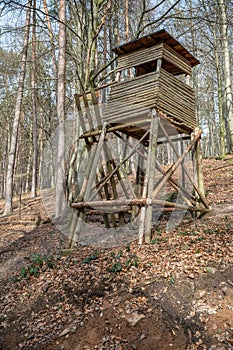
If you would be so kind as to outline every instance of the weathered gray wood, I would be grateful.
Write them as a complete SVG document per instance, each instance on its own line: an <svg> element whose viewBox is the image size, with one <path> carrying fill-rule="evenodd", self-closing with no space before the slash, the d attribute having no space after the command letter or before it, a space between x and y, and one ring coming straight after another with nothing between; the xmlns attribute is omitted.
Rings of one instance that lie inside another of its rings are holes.
<svg viewBox="0 0 233 350"><path fill-rule="evenodd" d="M106 184L103 189L104 189L103 193L102 195L102 191L99 191L99 195L101 196L102 200L110 200L111 198L111 197L108 190L108 185ZM102 164L99 170L99 174L98 172L96 182L97 184L105 177L105 173L103 165ZM103 219L105 224L105 228L106 226L107 228L111 227L110 224L109 220L108 215L104 213L103 215ZM111 217L112 223L115 219L114 216L111 215ZM100 179L98 177L99 175ZM101 159L100 160L101 162Z"/></svg>
<svg viewBox="0 0 233 350"><path fill-rule="evenodd" d="M150 137L148 155L148 179L147 194L147 198L149 201L152 199L152 195L154 187L155 169L156 162L157 148L158 129L159 125L159 118L156 110L154 109L153 109L151 115L152 120L150 132ZM145 219L145 234L144 232L145 238L145 243L150 243L151 241L152 219L152 211L153 209L152 204L148 203L146 208Z"/></svg>
<svg viewBox="0 0 233 350"><path fill-rule="evenodd" d="M195 200L195 197L191 194L180 184L174 179L173 180L172 175L168 180L169 182L176 191L180 193L182 197L188 206L192 206L192 202L189 200ZM147 154L146 154L139 149L136 149L136 152L138 155L141 163L143 160L147 161ZM143 187L142 189L139 183L141 182L139 179L140 174L139 173L136 180L136 184L138 184L139 189L139 190L135 192L137 193L138 197L142 196ZM166 173L157 161L156 162L156 169L165 177ZM134 147L129 141L122 139L132 150ZM121 137L116 131L115 133L117 137ZM171 140L173 141L177 141L180 140L180 138L178 140L176 139ZM142 162L141 167L139 164L139 167L143 168ZM158 146L158 141L157 144ZM143 181L144 183L144 178Z"/></svg>
<svg viewBox="0 0 233 350"><path fill-rule="evenodd" d="M146 119L144 120L134 121L130 123L107 127L107 132L109 133L111 132L124 130L125 128L134 127L137 125L140 127L140 126L150 122L150 119ZM96 130L88 132L80 136L81 140L83 138L87 138L92 136L96 136L100 134L101 131L97 129Z"/></svg>
<svg viewBox="0 0 233 350"><path fill-rule="evenodd" d="M112 159L111 150L109 149L108 148L106 144L104 144L103 147L104 152L107 163L108 171L109 172L112 170L117 168L116 164L114 159ZM101 123L101 116L99 108L98 103L94 89L91 89L92 102L94 106L95 114L97 121L97 122L100 127ZM117 169L116 174L116 176L124 193L127 199L128 197L129 199L129 195L126 187L123 180L122 181L121 175L119 171L119 169ZM118 196L115 180L112 176L110 179L111 186L115 200ZM120 223L123 225L125 223L123 214L120 213L119 216ZM113 213L112 215L112 221L115 226L115 218L113 218Z"/></svg>
<svg viewBox="0 0 233 350"><path fill-rule="evenodd" d="M193 186L198 195L202 197L202 199L204 199L204 195L203 197L201 192L200 194L200 190L194 181L189 171L183 161L181 162L182 166L182 169L186 174L189 180ZM178 159L179 155L174 145L166 131L166 130L160 122L160 126L169 143L172 148L174 152ZM206 208L209 208L205 200ZM185 185L181 186L184 187L185 187Z"/></svg>
<svg viewBox="0 0 233 350"><path fill-rule="evenodd" d="M82 225L85 216L83 211L79 211L75 213L73 213L73 216L71 225L69 233L69 247L73 247L75 245L76 239L78 237L74 237L80 232ZM76 201L83 201L87 188L89 176L90 173L92 168L92 164L94 159L97 147L97 143L95 143L90 150L89 155L89 161L86 168L82 185L80 192L75 200Z"/></svg>
<svg viewBox="0 0 233 350"><path fill-rule="evenodd" d="M91 151L91 155L88 162L87 167L86 175L85 175L80 193L79 192L78 200L82 200L86 201L89 198L92 184L95 178L96 174L97 165L103 146L106 130L105 124L104 123L103 127L98 144L96 144L92 147ZM69 245L71 248L74 244L76 240L75 235L77 235L80 231L82 227L85 215L84 212L80 211L79 213L74 215L70 230L69 239Z"/></svg>
<svg viewBox="0 0 233 350"><path fill-rule="evenodd" d="M141 65L149 62L154 61L163 57L166 61L171 63L185 73L191 74L191 66L189 61L187 60L173 49L164 43L160 43L153 47L145 48L138 50L122 55L118 59L118 64L117 71L120 71Z"/></svg>
<svg viewBox="0 0 233 350"><path fill-rule="evenodd" d="M186 150L184 152L171 167L169 171L167 173L154 190L152 194L152 199L154 199L158 194L165 184L175 171L180 164L181 164L185 157L194 146L198 140L201 136L201 131L199 131L195 136L193 140L188 146Z"/></svg>
<svg viewBox="0 0 233 350"><path fill-rule="evenodd" d="M205 190L203 173L202 166L202 160L201 143L199 139L195 146L194 151L194 156L195 160L194 165L195 169L193 170L196 172L197 180L197 188L195 188L198 201L199 200L201 200L205 207L208 208L208 202L206 201L205 194ZM194 132L194 138L199 131L199 129L197 127Z"/></svg>
<svg viewBox="0 0 233 350"><path fill-rule="evenodd" d="M101 185L98 187L98 191L100 191L107 182L118 172L122 165L126 163L126 161L130 159L131 157L136 151L139 146L143 140L147 136L148 132L145 132L145 133L142 138L138 141L130 153L117 165L116 165L114 169L110 169L109 173L106 176L102 181ZM90 199L94 198L95 194L96 195L95 191L90 197ZM107 159L109 159L108 156Z"/></svg>
<svg viewBox="0 0 233 350"><path fill-rule="evenodd" d="M94 89L95 88L91 88L91 92L92 104L94 107L95 116L96 118L98 127L101 128L102 124L102 120L100 112L98 105L98 101L96 95L96 93Z"/></svg>
<svg viewBox="0 0 233 350"><path fill-rule="evenodd" d="M159 72L162 66L162 58L160 58L157 60L156 67L156 72Z"/></svg>
<svg viewBox="0 0 233 350"><path fill-rule="evenodd" d="M149 200L146 198L137 199L131 199L127 200L127 199L99 201L93 201L81 202L73 203L72 206L74 209L93 208L103 208L103 210L106 210L106 208L114 208L119 211L119 207L132 206L136 205L139 206L144 206L148 203L153 204L159 207L163 207L178 208L176 209L195 211L206 212L206 213L210 211L210 209L197 207L195 206L189 206L177 203L166 201L165 200L153 199Z"/></svg>
<svg viewBox="0 0 233 350"><path fill-rule="evenodd" d="M155 172L155 154L157 142L158 124L158 122L157 111L153 110L151 112L151 121L150 134L148 154L147 164L142 196L143 199L146 199L146 201L151 200L152 191L148 193L148 188L149 186L151 190L152 185L151 187L152 181L154 185L154 173L151 171ZM143 240L148 240L148 232L147 233L147 237L145 238L146 229L145 225L146 221L146 217L147 211L145 206L141 210L139 229L139 244L143 244ZM152 175L152 179L148 178ZM149 212L149 219L150 217L150 210ZM147 229L148 231L148 226L147 225ZM153 170L152 169L153 166Z"/></svg>
<svg viewBox="0 0 233 350"><path fill-rule="evenodd" d="M153 47L147 48L145 48L140 50L134 51L125 55L120 56L118 59L118 65L117 70L122 70L137 66L144 63L155 60L158 58L162 57L163 48L163 44L162 43Z"/></svg>
<svg viewBox="0 0 233 350"><path fill-rule="evenodd" d="M191 75L191 66L189 61L188 61L182 56L176 52L170 47L166 44L164 42L163 52L163 56L166 60L179 68L186 73L190 75Z"/></svg>
<svg viewBox="0 0 233 350"><path fill-rule="evenodd" d="M196 127L196 121L193 89L176 78L171 74L162 69L159 72L146 74L147 75L140 76L132 80L123 82L115 85L112 89L109 100L107 104L104 119L107 123L128 123L136 118L144 119L149 109L157 107L161 111L174 118L174 122L183 127L192 130Z"/></svg>

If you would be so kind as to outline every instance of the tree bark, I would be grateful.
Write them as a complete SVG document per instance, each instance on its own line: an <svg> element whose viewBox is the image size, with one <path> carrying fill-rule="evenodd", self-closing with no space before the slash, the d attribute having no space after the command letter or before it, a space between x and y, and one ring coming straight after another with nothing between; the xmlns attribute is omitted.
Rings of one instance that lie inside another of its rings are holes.
<svg viewBox="0 0 233 350"><path fill-rule="evenodd" d="M219 4L221 20L221 24L220 26L222 41L223 51L224 73L224 107L227 119L229 131L230 139L230 144L229 151L232 152L233 150L233 107L232 105L233 101L232 96L231 73L230 50L228 39L228 28L227 17L226 4L225 0L219 0Z"/></svg>
<svg viewBox="0 0 233 350"><path fill-rule="evenodd" d="M31 198L35 198L37 195L37 164L38 152L37 131L37 100L36 79L36 45L37 47L36 38L36 0L33 0L33 19L32 40L32 70L31 74L32 96L32 103L33 125L33 160L32 177L31 194Z"/></svg>
<svg viewBox="0 0 233 350"><path fill-rule="evenodd" d="M22 103L24 87L24 83L26 71L26 65L28 49L28 46L30 27L31 10L32 4L32 0L28 1L28 8L26 17L26 21L25 32L24 37L23 50L20 67L21 67L20 72L18 85L18 89L16 103L14 119L12 129L10 149L8 159L8 164L6 178L6 183L5 204L4 211L3 215L9 215L12 211L13 187L13 181L15 162L16 156L16 152L18 137L18 132Z"/></svg>
<svg viewBox="0 0 233 350"><path fill-rule="evenodd" d="M48 9L46 0L43 1L44 9L44 10L46 14L46 21L49 34L51 48L53 49L51 50L52 56L52 63L54 78L57 79L57 63L55 53L55 48L53 36L52 28L50 19Z"/></svg>
<svg viewBox="0 0 233 350"><path fill-rule="evenodd" d="M66 204L65 191L66 191L65 184L65 134L65 91L66 83L65 85L66 73L66 13L66 0L60 0L59 18L60 22L59 33L59 48L58 71L57 96L57 110L58 126L57 133L58 131L57 144L57 153L56 176L56 218L60 217L64 209Z"/></svg>
<svg viewBox="0 0 233 350"><path fill-rule="evenodd" d="M222 78L219 55L219 46L215 30L215 27L214 29L214 52L216 68L217 76L217 82L218 90L217 88L218 94L218 102L219 122L219 142L220 144L219 155L222 160L225 156L226 148L226 142L225 123L225 119L223 113L223 104L222 83Z"/></svg>

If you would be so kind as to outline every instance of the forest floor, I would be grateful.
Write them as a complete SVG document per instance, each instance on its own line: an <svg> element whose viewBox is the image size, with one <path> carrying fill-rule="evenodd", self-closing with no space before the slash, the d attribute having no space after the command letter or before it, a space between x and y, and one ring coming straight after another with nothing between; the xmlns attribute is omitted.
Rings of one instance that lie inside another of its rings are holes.
<svg viewBox="0 0 233 350"><path fill-rule="evenodd" d="M200 220L186 219L170 233L166 233L161 226L154 234L153 244L140 247L136 241L121 247L104 249L88 246L79 246L73 251L66 251L67 240L47 218L40 198L32 200L28 197L23 198L21 208L21 219L19 219L18 201L14 201L14 212L10 217L0 219L0 349L5 350L26 349L48 350L121 349L166 350L170 349L181 350L212 350L233 349L233 162L233 158L229 156L226 160L204 159L205 180L208 200L213 210ZM0 202L0 213L3 209L3 202Z"/></svg>

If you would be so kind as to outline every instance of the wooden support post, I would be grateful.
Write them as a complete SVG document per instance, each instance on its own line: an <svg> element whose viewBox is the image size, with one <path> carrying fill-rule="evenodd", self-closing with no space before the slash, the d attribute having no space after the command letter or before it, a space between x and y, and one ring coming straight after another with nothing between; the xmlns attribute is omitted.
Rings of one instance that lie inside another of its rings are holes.
<svg viewBox="0 0 233 350"><path fill-rule="evenodd" d="M199 191L196 191L196 194L199 200L201 200L205 207L206 207L206 201L203 201L203 197L205 200L205 195L204 180L202 166L202 160L201 143L201 139L199 139L195 146L194 151L194 155L195 159L194 164L196 175L197 180L198 188ZM194 132L194 138L197 133L198 133L199 129L197 127Z"/></svg>
<svg viewBox="0 0 233 350"><path fill-rule="evenodd" d="M100 128L101 130L102 121L101 114L99 109L98 102L94 88L91 88L91 91L92 103L94 107L95 114L99 130Z"/></svg>
<svg viewBox="0 0 233 350"><path fill-rule="evenodd" d="M201 139L199 139L196 145L196 157L197 165L196 163L197 169L197 173L198 187L202 195L205 196L204 180L202 166L202 158L201 143ZM197 130L194 132L197 133Z"/></svg>
<svg viewBox="0 0 233 350"><path fill-rule="evenodd" d="M84 198L86 201L90 195L91 190L96 174L97 167L103 147L105 139L106 131L106 126L104 123L103 127L98 143L94 159L93 159L91 171L89 175L88 181L87 188Z"/></svg>
<svg viewBox="0 0 233 350"><path fill-rule="evenodd" d="M141 144L139 150L141 153L138 153L137 171L136 176L136 187L135 191L137 196L140 198L142 195L144 180L145 174L143 169L144 167L144 158L142 155L142 147Z"/></svg>
<svg viewBox="0 0 233 350"><path fill-rule="evenodd" d="M99 128L100 128L102 122L101 119L101 114L99 109L98 102L96 96L95 90L92 87L91 91L92 101L94 108L96 118ZM111 172L115 167L114 162L112 159L111 152L107 145L105 144L104 143L103 148L103 149L106 161L107 167L108 172ZM112 190L114 199L118 199L118 195L117 191L116 184L114 177L110 177L110 183ZM117 226L116 219L114 214L111 214L112 222L114 227L116 227ZM119 220L122 226L123 225L125 224L123 214L119 214ZM120 177L119 170L117 173L118 178Z"/></svg>
<svg viewBox="0 0 233 350"><path fill-rule="evenodd" d="M75 95L75 100L78 112L80 123L83 133L86 133L86 127L84 118L83 113L81 106L80 98L76 93ZM87 146L87 150L89 151L91 146L90 143L89 138L85 138L85 141Z"/></svg>
<svg viewBox="0 0 233 350"><path fill-rule="evenodd" d="M116 75L116 82L120 82L121 74L123 72L119 71L118 71Z"/></svg>
<svg viewBox="0 0 233 350"><path fill-rule="evenodd" d="M186 188L184 187L186 187L185 170L185 166L184 161L180 164L182 164L181 167L182 167L181 172L182 170L182 187ZM184 142L181 138L180 143L180 154L183 154L184 150Z"/></svg>
<svg viewBox="0 0 233 350"><path fill-rule="evenodd" d="M97 143L95 143L92 147L89 153L89 161L87 165L81 189L76 199L76 201L82 201L84 198L86 192L88 181L89 175L91 171L92 165L95 155L97 147ZM74 237L77 231L78 233L81 228L81 224L84 217L84 213L80 211L76 212L78 211L74 212L72 221L69 234L69 248L73 247L75 243L75 241ZM78 223L79 221L79 228L77 227Z"/></svg>
<svg viewBox="0 0 233 350"><path fill-rule="evenodd" d="M149 132L148 130L136 144L133 148L131 152L129 153L125 159L124 159L117 165L115 167L106 177L98 189L98 191L103 187L105 183L107 183L113 176L113 175L117 173L122 165L135 153L140 144L147 136ZM91 199L93 198L96 193L94 194L92 194ZM108 157L107 157L107 159L112 159Z"/></svg>
<svg viewBox="0 0 233 350"><path fill-rule="evenodd" d="M156 110L152 108L151 115L151 124L150 131L149 148L148 153L147 166L142 197L147 199L146 207L141 208L141 213L139 231L139 244L142 244L144 239L146 243L150 243L151 239L152 219L152 213L153 207L151 202L153 190L154 182L154 178L156 159L156 154L158 131L158 115Z"/></svg>
<svg viewBox="0 0 233 350"><path fill-rule="evenodd" d="M175 179L172 178L172 175L168 180L174 189L178 192L178 191L181 193L182 197L188 206L192 206L190 199L195 200L195 197L191 195L186 190L181 184L177 183ZM147 154L145 154L139 149L140 150L137 149L135 150L139 157L141 157L142 161L145 160L146 162L147 158ZM166 173L157 161L156 162L156 168L164 177L166 174ZM128 143L126 144L132 149L134 149L134 145L122 138L123 141ZM139 196L142 197L144 178L145 173L143 176L142 186L141 191ZM114 132L117 136L121 138L121 137L118 132ZM157 144L159 144L158 141Z"/></svg>
<svg viewBox="0 0 233 350"><path fill-rule="evenodd" d="M145 243L149 243L151 242L151 238L152 220L153 204L151 202L154 186L155 170L156 160L157 144L158 132L159 118L156 110L154 108L152 111L152 120L150 134L150 142L148 156L148 175L149 177L148 181L147 198L148 202L146 206L145 225Z"/></svg>
<svg viewBox="0 0 233 350"><path fill-rule="evenodd" d="M165 184L175 171L180 164L181 164L185 157L194 146L198 140L201 136L201 132L199 131L195 136L194 138L187 148L184 152L171 167L167 173L162 180L154 190L152 194L152 198L154 199L158 194ZM208 205L205 200L206 205L205 205L207 209L208 207Z"/></svg>
<svg viewBox="0 0 233 350"><path fill-rule="evenodd" d="M185 172L189 180L192 184L196 191L199 193L199 190L192 178L192 177L184 162L185 157L184 157L181 163L182 171L182 187L185 188ZM177 158L179 158L179 155L172 141L166 131L166 130L162 124L161 122L160 125L160 126L171 147L173 150ZM181 152L182 150L180 157L184 152L183 147L183 143L181 149Z"/></svg>
<svg viewBox="0 0 233 350"><path fill-rule="evenodd" d="M108 186L107 182L104 186L104 192L106 200L110 200L111 198L111 196L109 192ZM103 216L106 228L107 227L111 227L109 221L108 216L109 215L105 214ZM100 172L101 180L104 179L106 175L104 169L103 164L100 169ZM110 217L114 227L116 226L116 222L114 214L110 214ZM101 195L101 191L97 192Z"/></svg>
<svg viewBox="0 0 233 350"><path fill-rule="evenodd" d="M159 72L162 66L162 60L160 57L157 61L156 72Z"/></svg>
<svg viewBox="0 0 233 350"><path fill-rule="evenodd" d="M190 75L188 74L186 74L185 79L185 83L190 86Z"/></svg>
<svg viewBox="0 0 233 350"><path fill-rule="evenodd" d="M86 170L86 174L83 181L82 187L80 193L78 197L78 200L84 200L84 201L88 199L90 195L92 184L95 178L96 174L97 165L103 146L105 136L106 132L106 128L104 124L98 144L94 144L91 150L91 155L88 162ZM85 212L81 211L80 212L75 214L71 226L69 238L69 246L71 247L74 245L75 241L74 236L78 234L81 230L83 223L84 217L84 213Z"/></svg>

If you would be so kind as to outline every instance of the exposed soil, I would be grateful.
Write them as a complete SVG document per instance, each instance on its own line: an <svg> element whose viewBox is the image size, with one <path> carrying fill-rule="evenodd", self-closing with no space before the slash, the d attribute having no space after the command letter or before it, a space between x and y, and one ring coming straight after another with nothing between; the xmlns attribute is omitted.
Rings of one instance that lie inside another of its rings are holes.
<svg viewBox="0 0 233 350"><path fill-rule="evenodd" d="M163 221L154 233L153 244L139 247L136 241L117 248L102 249L91 246L79 246L73 251L66 251L67 241L46 216L40 198L33 200L25 196L21 206L21 218L19 219L18 203L16 198L14 213L9 217L0 219L1 234L0 249L0 302L0 349L5 350L25 349L49 350L120 349L166 350L170 349L181 350L214 350L233 349L233 217L233 158L229 156L226 160L206 159L204 165L207 198L212 207L213 211L200 220L186 219L170 233L165 233ZM0 205L3 209L3 201Z"/></svg>

